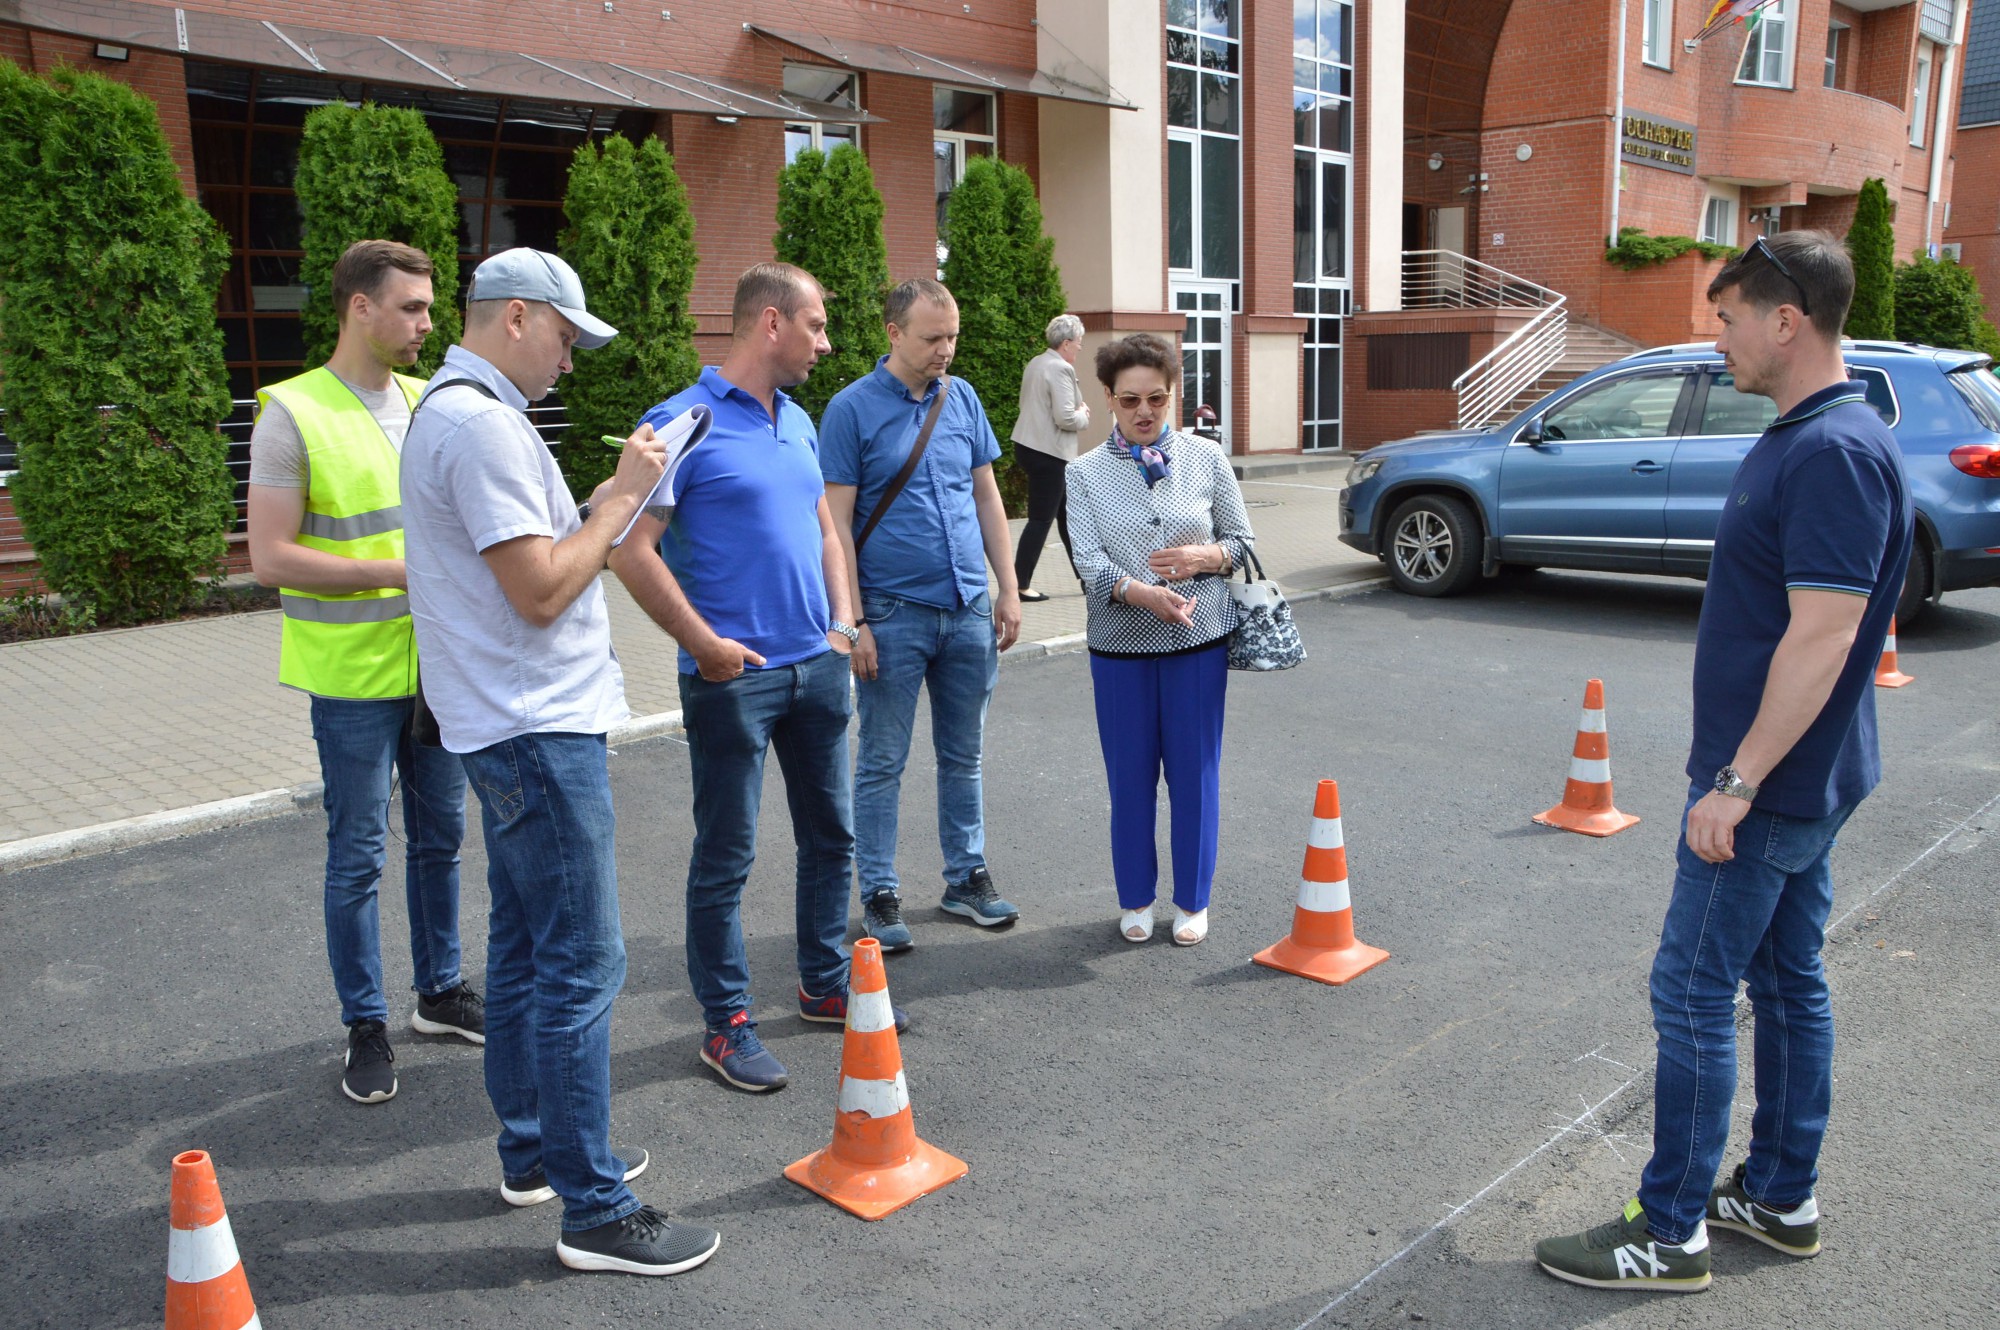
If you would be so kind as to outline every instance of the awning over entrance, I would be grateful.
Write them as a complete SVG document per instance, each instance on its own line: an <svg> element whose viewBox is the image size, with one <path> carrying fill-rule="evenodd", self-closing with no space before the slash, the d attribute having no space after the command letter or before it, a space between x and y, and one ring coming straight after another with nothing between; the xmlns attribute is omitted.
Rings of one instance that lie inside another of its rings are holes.
<svg viewBox="0 0 2000 1330"><path fill-rule="evenodd" d="M750 31L790 44L852 69L909 76L940 82L1106 106L1118 109L1137 109L1135 104L1111 87L1089 87L1036 69L957 58L948 60L908 48L749 24Z"/></svg>
<svg viewBox="0 0 2000 1330"><path fill-rule="evenodd" d="M0 0L0 21L135 48L345 79L573 104L758 119L868 123L879 119L858 111L737 82L709 80L676 71L566 56L507 53L410 39L353 33L119 0Z"/></svg>

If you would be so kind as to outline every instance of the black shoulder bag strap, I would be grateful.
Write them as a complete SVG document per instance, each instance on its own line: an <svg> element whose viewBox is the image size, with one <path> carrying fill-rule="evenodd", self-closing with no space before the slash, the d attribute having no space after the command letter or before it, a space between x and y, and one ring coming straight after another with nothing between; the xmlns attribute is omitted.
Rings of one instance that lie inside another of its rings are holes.
<svg viewBox="0 0 2000 1330"><path fill-rule="evenodd" d="M856 558L874 529L913 474L925 451L943 407L950 380L947 376L940 381L939 388L911 450L902 467L889 484L855 540Z"/></svg>
<svg viewBox="0 0 2000 1330"><path fill-rule="evenodd" d="M425 697L422 685L420 665L415 682L414 705L411 722L412 739L422 746L439 749L444 746L438 722ZM463 385L471 388L491 400L498 401L497 393L476 379L461 377L428 388L412 412L412 425L417 412L438 393L449 387Z"/></svg>

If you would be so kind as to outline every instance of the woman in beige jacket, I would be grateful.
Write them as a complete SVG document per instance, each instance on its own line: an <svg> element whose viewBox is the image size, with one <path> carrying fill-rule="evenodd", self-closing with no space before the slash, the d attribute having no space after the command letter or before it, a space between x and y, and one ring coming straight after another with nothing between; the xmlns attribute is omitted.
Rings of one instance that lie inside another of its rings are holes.
<svg viewBox="0 0 2000 1330"><path fill-rule="evenodd" d="M1028 519L1016 551L1015 570L1023 602L1048 601L1047 593L1032 589L1031 579L1053 520L1066 550L1071 550L1066 508L1065 469L1078 455L1078 433L1089 425L1090 412L1081 395L1074 364L1081 347L1084 328L1076 315L1062 314L1048 324L1045 335L1049 350L1031 360L1023 370L1018 420L1012 432L1015 462L1025 472L1029 487Z"/></svg>

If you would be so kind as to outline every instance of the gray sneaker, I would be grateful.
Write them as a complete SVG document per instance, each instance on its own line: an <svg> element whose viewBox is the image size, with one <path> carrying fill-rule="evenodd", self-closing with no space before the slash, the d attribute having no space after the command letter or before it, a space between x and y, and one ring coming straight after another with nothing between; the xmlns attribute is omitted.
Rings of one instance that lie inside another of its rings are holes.
<svg viewBox="0 0 2000 1330"><path fill-rule="evenodd" d="M1535 1256L1542 1269L1559 1279L1590 1287L1633 1291L1696 1292L1709 1288L1711 1278L1706 1227L1699 1227L1686 1244L1664 1244L1651 1235L1646 1215L1636 1197L1627 1202L1619 1218L1582 1233L1539 1241Z"/></svg>
<svg viewBox="0 0 2000 1330"><path fill-rule="evenodd" d="M660 1210L646 1206L628 1216L587 1230L563 1233L556 1249L561 1263L570 1269L662 1276L680 1273L705 1263L720 1245L720 1234L704 1226L674 1223Z"/></svg>
<svg viewBox="0 0 2000 1330"><path fill-rule="evenodd" d="M878 940L885 954L901 953L913 948L913 935L902 917L900 898L894 890L883 890L864 901L862 930L865 936Z"/></svg>
<svg viewBox="0 0 2000 1330"><path fill-rule="evenodd" d="M1816 1255L1820 1250L1816 1199L1810 1196L1791 1212L1781 1212L1752 1199L1742 1188L1747 1165L1739 1162L1728 1181L1717 1185L1709 1195L1706 1211L1706 1223L1715 1227L1744 1234L1776 1250L1795 1257L1806 1258Z"/></svg>
<svg viewBox="0 0 2000 1330"><path fill-rule="evenodd" d="M984 928L1011 924L1018 920L1020 912L1016 907L999 896L987 869L983 866L972 870L965 882L946 885L940 909L969 918Z"/></svg>

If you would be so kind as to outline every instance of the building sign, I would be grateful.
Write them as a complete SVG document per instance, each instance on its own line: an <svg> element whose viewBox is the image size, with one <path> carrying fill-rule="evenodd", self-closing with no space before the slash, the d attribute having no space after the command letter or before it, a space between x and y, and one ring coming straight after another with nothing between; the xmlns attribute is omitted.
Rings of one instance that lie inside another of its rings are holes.
<svg viewBox="0 0 2000 1330"><path fill-rule="evenodd" d="M1627 108L1621 118L1621 160L1692 175L1695 170L1695 151L1696 131L1694 126L1633 111Z"/></svg>

